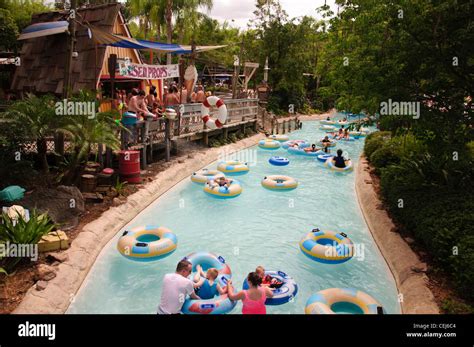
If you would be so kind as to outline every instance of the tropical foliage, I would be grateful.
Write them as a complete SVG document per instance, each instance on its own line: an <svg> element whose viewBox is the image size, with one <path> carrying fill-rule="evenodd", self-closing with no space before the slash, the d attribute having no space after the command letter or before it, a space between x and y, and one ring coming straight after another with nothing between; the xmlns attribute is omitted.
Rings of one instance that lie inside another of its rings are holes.
<svg viewBox="0 0 474 347"><path fill-rule="evenodd" d="M5 213L2 213L0 217L0 243L4 244L6 243L20 245L36 245L41 239L45 235L51 232L56 226L51 220L47 214L38 214L35 210L31 211L29 220L27 221L22 217L12 218ZM0 270L11 271L22 258L20 257L13 258L6 258L0 259L2 267Z"/></svg>

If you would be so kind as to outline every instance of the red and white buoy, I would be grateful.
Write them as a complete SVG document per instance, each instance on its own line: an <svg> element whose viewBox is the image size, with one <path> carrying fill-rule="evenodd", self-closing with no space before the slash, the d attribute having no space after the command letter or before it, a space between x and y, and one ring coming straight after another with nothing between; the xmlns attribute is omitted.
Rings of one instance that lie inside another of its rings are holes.
<svg viewBox="0 0 474 347"><path fill-rule="evenodd" d="M221 99L216 96L209 96L203 101L201 108L201 113L203 121L209 129L213 129L222 128L226 121L227 117L227 108L225 104ZM210 109L214 106L218 108L218 115L216 120L212 119L210 115Z"/></svg>

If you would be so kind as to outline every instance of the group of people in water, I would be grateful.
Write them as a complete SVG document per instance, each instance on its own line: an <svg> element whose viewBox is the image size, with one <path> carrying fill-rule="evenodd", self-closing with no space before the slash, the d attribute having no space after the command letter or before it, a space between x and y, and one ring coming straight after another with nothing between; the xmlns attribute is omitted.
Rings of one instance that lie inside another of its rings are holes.
<svg viewBox="0 0 474 347"><path fill-rule="evenodd" d="M164 275L162 293L160 303L158 307L158 314L180 314L184 303L184 299L188 296L192 299L197 300L207 300L212 299L218 296L227 294L229 299L233 301L242 301L243 304L242 309L242 314L266 314L265 302L267 298L273 297L273 291L283 285L279 280L265 273L265 269L261 266L258 266L255 271L249 273L247 277L248 289L243 290L236 292L233 287L232 280L229 279L223 287L218 281L219 273L216 268L209 268L205 273L201 265L196 265L196 272L192 279L189 278L193 271L193 264L184 258L178 264L174 273Z"/></svg>

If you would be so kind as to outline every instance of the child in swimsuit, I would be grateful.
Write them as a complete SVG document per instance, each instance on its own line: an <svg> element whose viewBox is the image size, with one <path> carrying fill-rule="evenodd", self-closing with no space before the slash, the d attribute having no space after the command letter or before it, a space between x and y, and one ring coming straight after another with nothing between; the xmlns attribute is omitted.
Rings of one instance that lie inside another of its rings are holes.
<svg viewBox="0 0 474 347"><path fill-rule="evenodd" d="M196 268L197 272L194 278L195 286L199 289L197 289L196 293L201 299L206 300L214 298L215 296L225 294L227 291L227 287L222 288L216 280L218 276L218 270L214 268L209 268L205 274L201 265L197 265Z"/></svg>

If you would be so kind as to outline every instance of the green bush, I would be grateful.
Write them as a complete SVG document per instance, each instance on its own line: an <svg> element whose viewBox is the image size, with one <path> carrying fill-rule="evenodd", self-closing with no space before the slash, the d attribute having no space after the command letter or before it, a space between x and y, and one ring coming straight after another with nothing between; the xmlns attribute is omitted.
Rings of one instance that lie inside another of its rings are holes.
<svg viewBox="0 0 474 347"><path fill-rule="evenodd" d="M474 201L472 197L472 187L465 185L463 190L455 190L448 186L444 186L427 184L420 175L409 168L401 166L389 166L381 170L381 186L382 194L393 218L399 223L412 232L414 236L428 251L439 266L452 277L460 295L469 300L474 300L474 292L472 288L474 284L474 236L472 232L472 225L474 225Z"/></svg>
<svg viewBox="0 0 474 347"><path fill-rule="evenodd" d="M400 162L400 158L401 157L397 156L396 149L392 145L388 144L381 147L374 151L370 156L369 160L376 170L376 173L379 174L381 168L384 168L391 164L395 164Z"/></svg>
<svg viewBox="0 0 474 347"><path fill-rule="evenodd" d="M473 314L474 312L474 307L464 303L451 299L446 299L442 301L441 308L445 314Z"/></svg>
<svg viewBox="0 0 474 347"><path fill-rule="evenodd" d="M369 158L372 154L376 150L380 148L384 145L384 143L390 139L390 132L382 132L378 131L370 134L367 137L364 146L364 152L366 157Z"/></svg>

